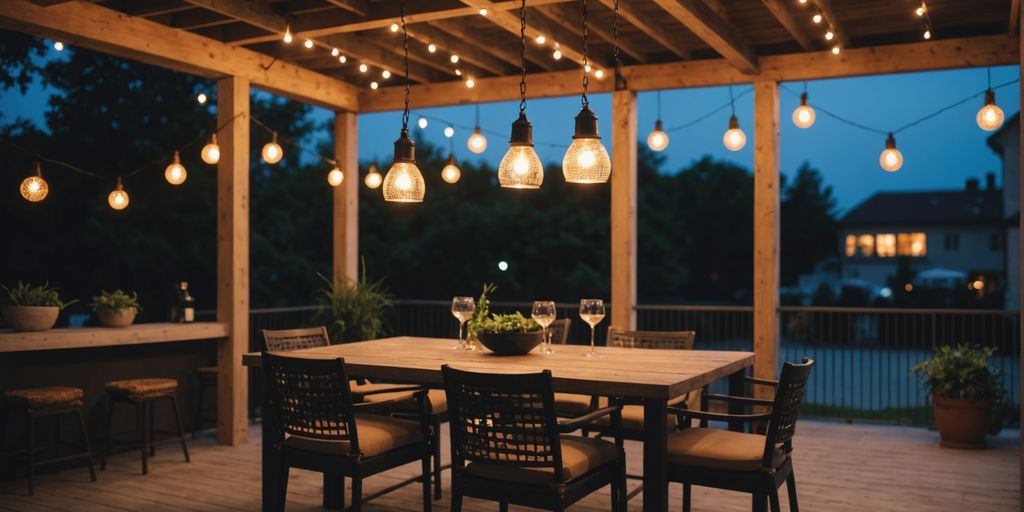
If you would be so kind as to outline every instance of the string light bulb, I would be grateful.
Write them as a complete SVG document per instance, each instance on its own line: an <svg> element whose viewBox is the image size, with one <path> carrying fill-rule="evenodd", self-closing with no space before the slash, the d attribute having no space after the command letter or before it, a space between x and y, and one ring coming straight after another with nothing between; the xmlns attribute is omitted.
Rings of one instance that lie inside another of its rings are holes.
<svg viewBox="0 0 1024 512"><path fill-rule="evenodd" d="M805 92L800 95L800 105L793 111L792 118L794 124L798 127L803 129L810 128L814 123L816 118L816 114L813 108L807 104L808 93Z"/></svg>
<svg viewBox="0 0 1024 512"><path fill-rule="evenodd" d="M485 8L480 8L479 10L479 14L482 16L487 16L488 12L489 11Z"/></svg>
<svg viewBox="0 0 1024 512"><path fill-rule="evenodd" d="M314 45L313 41L310 39L306 39L304 42L304 47L308 49L312 49Z"/></svg>
<svg viewBox="0 0 1024 512"><path fill-rule="evenodd" d="M594 74L596 78L600 80L604 78L605 76L605 71L601 69L597 69Z"/></svg>
<svg viewBox="0 0 1024 512"><path fill-rule="evenodd" d="M467 140L467 147L472 153L477 154L483 153L486 150L488 142L485 136L483 135L480 126L475 126L473 133Z"/></svg>
<svg viewBox="0 0 1024 512"><path fill-rule="evenodd" d="M129 205L129 194L125 191L122 180L119 176L114 190L108 195L108 205L115 210L123 210Z"/></svg>
<svg viewBox="0 0 1024 512"><path fill-rule="evenodd" d="M261 152L262 159L269 164L276 164L283 158L283 151L278 142L277 132L272 132L272 139L264 145Z"/></svg>
<svg viewBox="0 0 1024 512"><path fill-rule="evenodd" d="M977 124L982 130L989 131L994 131L1000 128L1004 121L1004 113L1002 109L995 104L995 91L989 88L985 93L985 98L983 107L978 112L976 118Z"/></svg>
<svg viewBox="0 0 1024 512"><path fill-rule="evenodd" d="M832 54L835 55L839 55L841 50L840 46L838 45L834 45L831 50Z"/></svg>
<svg viewBox="0 0 1024 512"><path fill-rule="evenodd" d="M365 185L370 189L374 189L379 188L383 181L383 176L379 172L376 164L371 164L369 168L368 172L364 180Z"/></svg>
<svg viewBox="0 0 1024 512"><path fill-rule="evenodd" d="M443 132L445 137L447 138L451 138L453 137L455 132L453 126L450 125L445 128Z"/></svg>
<svg viewBox="0 0 1024 512"><path fill-rule="evenodd" d="M332 48L331 53L332 57L337 57L340 55L340 51L339 49L335 47L336 48Z"/></svg>
<svg viewBox="0 0 1024 512"><path fill-rule="evenodd" d="M376 81L372 81L370 84L370 88L374 90L378 89L379 87L379 83Z"/></svg>
<svg viewBox="0 0 1024 512"><path fill-rule="evenodd" d="M897 149L894 137L892 133L889 133L886 142L885 148L880 156L880 164L883 170L890 172L896 172L903 166L903 157L901 152Z"/></svg>
<svg viewBox="0 0 1024 512"><path fill-rule="evenodd" d="M360 64L358 68L361 73L366 73L368 70L368 66L364 63L362 64Z"/></svg>
<svg viewBox="0 0 1024 512"><path fill-rule="evenodd" d="M538 34L535 39L536 43L540 45L544 45L546 41L546 37L542 34Z"/></svg>
<svg viewBox="0 0 1024 512"><path fill-rule="evenodd" d="M932 36L931 30L930 29L926 29L923 34L923 38L926 40L930 40Z"/></svg>
<svg viewBox="0 0 1024 512"><path fill-rule="evenodd" d="M812 20L815 24L819 24L822 22L823 18L822 14L820 13L816 13L812 16Z"/></svg>
<svg viewBox="0 0 1024 512"><path fill-rule="evenodd" d="M556 49L553 53L552 56L555 60L560 60L562 57L562 53L561 51Z"/></svg>
<svg viewBox="0 0 1024 512"><path fill-rule="evenodd" d="M344 174L336 164L329 172L327 175L327 181L330 186L335 187L341 185L344 179Z"/></svg>
<svg viewBox="0 0 1024 512"><path fill-rule="evenodd" d="M827 30L824 36L827 41L832 41L834 38L834 32L831 30Z"/></svg>
<svg viewBox="0 0 1024 512"><path fill-rule="evenodd" d="M461 175L461 171L456 162L454 154L450 154L449 158L441 173L442 178L446 183L453 184L459 181Z"/></svg>
<svg viewBox="0 0 1024 512"><path fill-rule="evenodd" d="M397 33L400 27L399 26L397 23L392 23L389 28L392 33Z"/></svg>
<svg viewBox="0 0 1024 512"><path fill-rule="evenodd" d="M921 17L926 13L926 8L925 4L921 3L923 4L921 5L915 9L915 14L916 16Z"/></svg>
<svg viewBox="0 0 1024 512"><path fill-rule="evenodd" d="M24 199L30 202L41 202L48 194L48 184L43 178L41 174L41 165L35 161L33 174L22 181L19 188L20 193Z"/></svg>
<svg viewBox="0 0 1024 512"><path fill-rule="evenodd" d="M55 41L53 45L53 47L56 51L60 52L64 50L64 44L60 41Z"/></svg>
<svg viewBox="0 0 1024 512"><path fill-rule="evenodd" d="M739 127L738 118L733 114L729 120L729 127L723 136L723 142L726 148L732 151L739 151L745 146L747 139L746 135Z"/></svg>
<svg viewBox="0 0 1024 512"><path fill-rule="evenodd" d="M656 121L654 130L647 136L647 144L652 151L659 152L665 149L669 143L669 136L663 129L662 121L660 119Z"/></svg>
<svg viewBox="0 0 1024 512"><path fill-rule="evenodd" d="M217 138L217 133L212 133L209 142L201 149L201 158L205 163L213 165L219 163L220 151Z"/></svg>
<svg viewBox="0 0 1024 512"><path fill-rule="evenodd" d="M436 53L437 49L436 45L431 43L431 44L428 45L427 49L429 53Z"/></svg>
<svg viewBox="0 0 1024 512"><path fill-rule="evenodd" d="M420 116L417 123L420 129L426 129L429 123L428 124L428 119L422 116Z"/></svg>
<svg viewBox="0 0 1024 512"><path fill-rule="evenodd" d="M208 98L206 94L201 92L198 94L196 98L197 102L201 105L205 104L208 100Z"/></svg>
<svg viewBox="0 0 1024 512"><path fill-rule="evenodd" d="M347 63L347 56L343 55L341 55L338 57L339 63L343 64Z"/></svg>
<svg viewBox="0 0 1024 512"><path fill-rule="evenodd" d="M290 25L288 25L284 34L282 39L285 44L289 44L293 42L294 38L294 37L290 29Z"/></svg>
<svg viewBox="0 0 1024 512"><path fill-rule="evenodd" d="M178 151L176 150L173 155L172 163L165 168L165 180L172 185L180 185L186 181L187 177L187 171L184 166L180 163L180 156Z"/></svg>
<svg viewBox="0 0 1024 512"><path fill-rule="evenodd" d="M385 79L389 79L391 76L392 75L390 71L388 70L383 70L382 73L382 78Z"/></svg>
<svg viewBox="0 0 1024 512"><path fill-rule="evenodd" d="M475 85L475 80L472 78L468 78L465 82L466 87L471 89L476 86Z"/></svg>
<svg viewBox="0 0 1024 512"><path fill-rule="evenodd" d="M454 64L458 63L460 59L460 57L456 54L452 54L450 57L450 62Z"/></svg>

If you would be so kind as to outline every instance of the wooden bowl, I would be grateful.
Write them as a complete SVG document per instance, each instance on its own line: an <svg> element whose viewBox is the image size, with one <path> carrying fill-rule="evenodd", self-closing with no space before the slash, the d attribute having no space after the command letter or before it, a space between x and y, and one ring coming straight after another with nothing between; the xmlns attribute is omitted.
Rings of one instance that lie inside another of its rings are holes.
<svg viewBox="0 0 1024 512"><path fill-rule="evenodd" d="M543 342L543 331L537 331L536 332L520 333L503 333L499 334L489 333L482 333L478 334L478 338L483 346L487 348L497 355L525 355Z"/></svg>

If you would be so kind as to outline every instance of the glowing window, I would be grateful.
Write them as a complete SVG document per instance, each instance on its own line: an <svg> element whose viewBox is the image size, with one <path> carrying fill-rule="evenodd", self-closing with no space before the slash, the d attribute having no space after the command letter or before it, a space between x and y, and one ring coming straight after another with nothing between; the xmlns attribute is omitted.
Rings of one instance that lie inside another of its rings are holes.
<svg viewBox="0 0 1024 512"><path fill-rule="evenodd" d="M925 233L902 233L898 235L898 248L900 256L922 257L927 254L927 242Z"/></svg>
<svg viewBox="0 0 1024 512"><path fill-rule="evenodd" d="M863 234L858 237L858 241L857 243L859 252L861 256L872 256L874 253L874 239L873 235L867 234Z"/></svg>
<svg viewBox="0 0 1024 512"><path fill-rule="evenodd" d="M878 234L875 236L876 242L876 254L880 257L894 257L897 253L897 238L895 234L888 233L890 234Z"/></svg>
<svg viewBox="0 0 1024 512"><path fill-rule="evenodd" d="M846 247L845 251L847 257L852 257L856 255L857 249L857 237L851 234L846 236Z"/></svg>

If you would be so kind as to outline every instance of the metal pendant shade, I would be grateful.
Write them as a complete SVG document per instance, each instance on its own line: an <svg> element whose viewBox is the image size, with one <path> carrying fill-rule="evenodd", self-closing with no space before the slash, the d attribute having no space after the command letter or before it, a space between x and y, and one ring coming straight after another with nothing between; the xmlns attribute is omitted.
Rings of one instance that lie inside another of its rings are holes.
<svg viewBox="0 0 1024 512"><path fill-rule="evenodd" d="M531 189L537 189L542 185L544 177L544 171L540 160L534 149L532 139L532 126L524 112L521 112L519 118L513 123L509 149L499 165L498 177L500 186L504 188Z"/></svg>
<svg viewBox="0 0 1024 512"><path fill-rule="evenodd" d="M575 131L572 143L563 157L563 174L566 182L583 184L604 183L608 181L611 173L611 162L607 151L601 142L598 132L598 119L589 106L588 94L589 74L590 67L588 63L588 11L587 0L583 0L583 76L582 109L575 119Z"/></svg>

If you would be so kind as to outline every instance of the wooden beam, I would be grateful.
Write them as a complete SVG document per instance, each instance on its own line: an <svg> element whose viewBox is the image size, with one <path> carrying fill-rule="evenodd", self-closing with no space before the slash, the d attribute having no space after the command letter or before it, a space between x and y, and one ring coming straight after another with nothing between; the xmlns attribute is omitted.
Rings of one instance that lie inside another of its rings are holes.
<svg viewBox="0 0 1024 512"><path fill-rule="evenodd" d="M785 3L781 0L762 0L765 6L779 22L804 49L810 51L815 49L814 43L806 36L789 11Z"/></svg>
<svg viewBox="0 0 1024 512"><path fill-rule="evenodd" d="M536 8L566 31L579 34L581 30L580 21L580 13L572 6L565 4L553 4ZM647 55L630 41L623 38L620 33L618 43L621 51L640 63L647 63ZM610 44L614 44L615 40L614 33L614 28L607 28L595 23L591 23L589 29L596 37Z"/></svg>
<svg viewBox="0 0 1024 512"><path fill-rule="evenodd" d="M611 199L611 326L619 329L636 330L637 280L637 206L638 202L637 171L638 154L637 145L638 126L637 115L637 93L629 89L612 92L612 148Z"/></svg>
<svg viewBox="0 0 1024 512"><path fill-rule="evenodd" d="M5 0L4 8L0 10L0 27L58 40L117 56L211 78L234 76L248 80L260 88L294 99L337 110L358 111L357 88L342 81L283 62L274 62L273 58L242 48L235 48L211 39L88 3L70 3L44 8L22 0Z"/></svg>
<svg viewBox="0 0 1024 512"><path fill-rule="evenodd" d="M526 36L531 39L535 38L539 35L544 35L552 45L557 42L563 57L578 63L583 63L583 45L582 38L563 30L556 24L545 18L538 16L532 16L528 11L527 16ZM497 8L494 3L489 0L461 0L466 4L476 9L489 9L486 19L519 38L521 31L521 25L518 11L508 12ZM590 60L595 66L600 65L591 54Z"/></svg>
<svg viewBox="0 0 1024 512"><path fill-rule="evenodd" d="M831 27L837 41L841 44L844 49L852 48L852 41L849 36L849 34L846 30L844 25L836 16L833 9L831 0L812 0L819 8L825 19Z"/></svg>
<svg viewBox="0 0 1024 512"><path fill-rule="evenodd" d="M757 58L752 49L739 35L728 22L724 20L699 0L653 0L663 9L700 38L719 54L743 72L750 74L756 74L758 70Z"/></svg>
<svg viewBox="0 0 1024 512"><path fill-rule="evenodd" d="M1011 0L1010 13L1008 27L1009 28L1008 32L1010 36L1018 36L1020 31L1020 0Z"/></svg>
<svg viewBox="0 0 1024 512"><path fill-rule="evenodd" d="M624 66L622 72L631 89L640 91L752 83L755 78L781 82L992 66L1018 64L1020 52L1018 39L1002 35L929 41L847 50L836 56L826 51L760 57L761 70L758 76L743 74L723 59ZM519 77L496 77L479 79L475 88L467 89L460 83L439 83L414 86L412 95L414 107L421 108L483 102L511 101L518 98ZM574 95L580 93L577 86L578 70L530 74L527 78L529 97L536 98ZM399 110L402 104L402 90L389 87L374 91L374 95L360 94L361 112ZM602 80L592 80L589 87L593 93L612 92L613 82L609 77Z"/></svg>
<svg viewBox="0 0 1024 512"><path fill-rule="evenodd" d="M248 408L248 374L241 364L241 356L249 350L249 311L250 307L249 286L249 163L250 89L248 80L235 77L218 79L218 126L224 126L219 135L221 154L217 167L217 321L228 325L229 337L218 346L217 404L218 410L218 439L221 444L238 445L247 442Z"/></svg>
<svg viewBox="0 0 1024 512"><path fill-rule="evenodd" d="M780 212L779 87L777 82L766 80L757 80L754 84L754 190L753 326L755 360L754 377L775 379L778 367L779 337L778 302L780 277ZM763 392L768 390L760 390L759 398L766 396Z"/></svg>
<svg viewBox="0 0 1024 512"><path fill-rule="evenodd" d="M683 38L675 31L666 30L657 18L640 9L636 4L620 1L619 10L620 16L651 38L683 59L691 59L691 53ZM614 9L615 0L599 0L610 9Z"/></svg>
<svg viewBox="0 0 1024 512"><path fill-rule="evenodd" d="M510 64L513 68L518 69L521 63L519 44L512 45L499 43L491 40L486 40L457 20L431 22L430 25L450 34L458 39L476 47L485 48L494 55ZM527 60L546 71L552 71L558 69L553 60L550 53L541 50L539 46L532 44L528 40L527 51Z"/></svg>
<svg viewBox="0 0 1024 512"><path fill-rule="evenodd" d="M330 4L347 10L361 16L366 16L369 10L368 0L325 0Z"/></svg>
<svg viewBox="0 0 1024 512"><path fill-rule="evenodd" d="M462 40L451 34L427 24L418 24L411 29L410 35L425 45L434 44L440 49L444 49L449 53L458 54L460 58L496 75L505 75L511 72L510 66L492 53L490 47L475 45L467 41Z"/></svg>
<svg viewBox="0 0 1024 512"><path fill-rule="evenodd" d="M340 112L335 114L334 127L334 144L335 158L345 175L342 184L333 188L333 215L332 244L333 279L336 284L353 283L357 281L359 276L359 245L358 194L361 181L358 163L358 119L355 113Z"/></svg>

